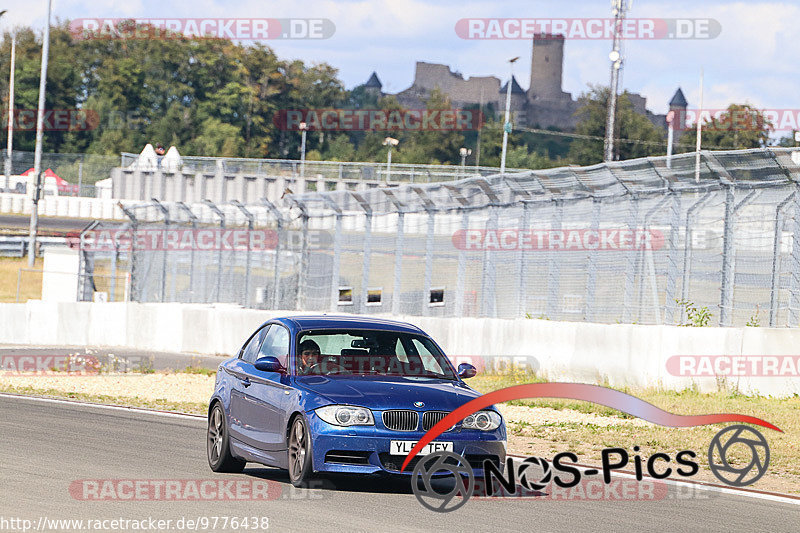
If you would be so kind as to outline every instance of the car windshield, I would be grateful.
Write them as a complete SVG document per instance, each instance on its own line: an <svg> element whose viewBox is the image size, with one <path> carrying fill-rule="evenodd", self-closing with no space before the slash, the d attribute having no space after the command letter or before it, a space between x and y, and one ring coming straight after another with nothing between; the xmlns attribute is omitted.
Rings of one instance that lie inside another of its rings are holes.
<svg viewBox="0 0 800 533"><path fill-rule="evenodd" d="M298 340L297 356L295 360L297 375L383 375L448 379L457 379L447 359L438 349L432 340L426 336L401 332L365 330L314 330L300 333Z"/></svg>

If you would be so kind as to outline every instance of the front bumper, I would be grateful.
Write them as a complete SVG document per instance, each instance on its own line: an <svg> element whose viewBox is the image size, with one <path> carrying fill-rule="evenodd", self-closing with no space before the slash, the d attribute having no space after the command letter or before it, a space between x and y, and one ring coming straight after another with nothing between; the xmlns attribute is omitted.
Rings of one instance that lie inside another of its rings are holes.
<svg viewBox="0 0 800 533"><path fill-rule="evenodd" d="M312 451L314 471L323 472L370 474L385 472L385 473L410 475L421 456L414 457L405 471L399 472L406 455L390 455L390 444L391 440L417 441L423 437L425 431L394 431L375 426L359 426L343 427L333 426L323 421L312 411L307 416L313 444ZM436 442L453 442L453 452L463 456L470 463L476 476L483 477L483 461L487 458L499 466L505 464L506 452L506 426L502 425L494 431L464 430L458 428L444 433L435 439Z"/></svg>

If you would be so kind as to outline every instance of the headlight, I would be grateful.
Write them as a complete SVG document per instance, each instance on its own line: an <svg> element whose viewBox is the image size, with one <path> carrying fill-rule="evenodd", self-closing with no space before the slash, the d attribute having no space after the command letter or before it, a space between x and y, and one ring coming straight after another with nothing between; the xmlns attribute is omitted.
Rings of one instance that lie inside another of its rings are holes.
<svg viewBox="0 0 800 533"><path fill-rule="evenodd" d="M476 429L484 431L490 431L498 428L502 421L500 415L494 411L484 410L467 416L462 422L462 427L466 429Z"/></svg>
<svg viewBox="0 0 800 533"><path fill-rule="evenodd" d="M315 411L322 420L332 425L341 426L366 425L374 425L374 419L371 411L367 408L342 405L329 405L319 408Z"/></svg>

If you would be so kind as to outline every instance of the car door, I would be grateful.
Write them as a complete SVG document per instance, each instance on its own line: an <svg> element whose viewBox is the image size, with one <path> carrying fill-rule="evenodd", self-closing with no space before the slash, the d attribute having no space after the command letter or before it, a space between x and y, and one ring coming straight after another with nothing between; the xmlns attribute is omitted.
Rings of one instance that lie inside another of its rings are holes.
<svg viewBox="0 0 800 533"><path fill-rule="evenodd" d="M290 338L289 331L280 324L271 324L253 361L242 361L241 369L246 378L240 381L242 396L242 415L246 421L243 437L247 443L266 451L276 451L285 448L285 411L291 392L287 372L266 372L256 369L254 365L255 359L268 356L276 357L286 369L288 365Z"/></svg>
<svg viewBox="0 0 800 533"><path fill-rule="evenodd" d="M254 438L249 411L246 391L249 386L249 377L248 370L252 368L252 364L258 356L258 352L269 329L269 324L254 332L239 352L238 359L226 365L225 370L233 376L230 395L230 432L232 437L252 445Z"/></svg>

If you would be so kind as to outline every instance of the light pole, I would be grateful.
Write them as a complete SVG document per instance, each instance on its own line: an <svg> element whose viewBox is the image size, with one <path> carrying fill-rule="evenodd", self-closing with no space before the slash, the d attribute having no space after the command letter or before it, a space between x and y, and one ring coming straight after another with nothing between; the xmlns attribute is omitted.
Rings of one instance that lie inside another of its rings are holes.
<svg viewBox="0 0 800 533"><path fill-rule="evenodd" d="M299 127L301 134L301 161L300 176L304 177L305 154L306 148L306 137L308 126L306 122L300 122Z"/></svg>
<svg viewBox="0 0 800 533"><path fill-rule="evenodd" d="M466 164L466 159L472 152L472 150L464 147L462 147L459 151L461 158L462 175L466 176L465 166Z"/></svg>
<svg viewBox="0 0 800 533"><path fill-rule="evenodd" d="M619 79L619 72L622 66L622 56L620 51L621 45L621 35L626 11L628 7L627 0L613 0L614 7L612 11L615 17L614 27L613 46L608 58L612 61L611 70L611 75L610 92L608 104L605 141L604 142L604 160L607 162L612 161L614 157L614 142L615 120Z"/></svg>
<svg viewBox="0 0 800 533"><path fill-rule="evenodd" d="M388 182L390 180L391 166L392 148L399 144L399 140L391 137L386 137L382 144L388 147L387 160L386 181Z"/></svg>
<svg viewBox="0 0 800 533"><path fill-rule="evenodd" d="M674 131L674 122L676 114L674 110L672 110L667 113L666 119L668 126L668 138L666 160L666 167L671 170L671 162L673 153Z"/></svg>
<svg viewBox="0 0 800 533"><path fill-rule="evenodd" d="M510 68L510 78L507 85L506 100L502 147L500 173L505 174L505 168L507 149L508 134L509 134L512 128L510 116L511 92L513 77L513 63L519 59L519 57L515 57L509 60Z"/></svg>
<svg viewBox="0 0 800 533"><path fill-rule="evenodd" d="M5 179L3 190L7 190L12 169L11 170L13 138L13 125L15 82L15 42L16 36L12 34L11 56L9 86L8 122L7 127L7 151L4 171Z"/></svg>
<svg viewBox="0 0 800 533"><path fill-rule="evenodd" d="M37 116L37 125L34 160L34 187L32 201L28 255L28 262L29 268L34 267L36 239L38 227L38 207L41 185L41 160L43 129L43 121L48 60L51 11L52 0L48 0L48 5L46 23L43 38L41 67Z"/></svg>

